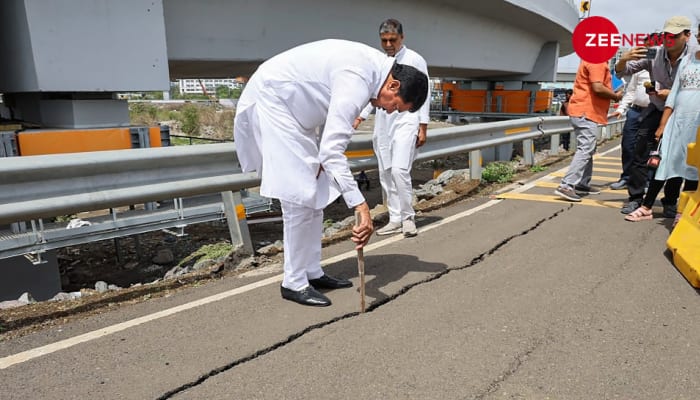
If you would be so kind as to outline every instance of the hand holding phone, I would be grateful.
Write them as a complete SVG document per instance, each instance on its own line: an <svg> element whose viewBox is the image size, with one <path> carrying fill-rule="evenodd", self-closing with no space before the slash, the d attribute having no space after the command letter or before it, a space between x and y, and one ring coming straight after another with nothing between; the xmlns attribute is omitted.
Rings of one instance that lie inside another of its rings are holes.
<svg viewBox="0 0 700 400"><path fill-rule="evenodd" d="M656 58L657 50L657 48L651 47L649 48L648 48L646 53L644 58L652 60Z"/></svg>

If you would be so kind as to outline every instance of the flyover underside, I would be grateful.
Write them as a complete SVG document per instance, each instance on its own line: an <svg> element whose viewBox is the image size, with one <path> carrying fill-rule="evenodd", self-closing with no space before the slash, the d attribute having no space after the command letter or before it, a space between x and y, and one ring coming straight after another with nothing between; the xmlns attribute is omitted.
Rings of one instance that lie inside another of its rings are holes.
<svg viewBox="0 0 700 400"><path fill-rule="evenodd" d="M170 60L169 63L170 74L173 79L193 77L210 78L219 78L223 76L231 76L231 71L236 71L234 76L248 76L253 73L258 66L263 60L252 61L200 60ZM500 79L517 75L523 75L522 71L516 71L500 69L509 66L507 65L495 66L491 69L465 68L458 68L447 66L437 66L433 65L429 67L431 76L442 77L485 79L491 78Z"/></svg>
<svg viewBox="0 0 700 400"><path fill-rule="evenodd" d="M562 0L498 0L476 3L453 0L431 3L409 0L399 2L384 0L359 0L349 3L319 3L312 0L296 0L287 2L203 0L195 3L184 0L164 0L164 9L170 74L171 78L250 75L261 62L282 51L302 43L327 38L337 38L358 41L379 48L377 29L380 21L387 17L397 18L404 24L405 44L420 53L428 62L431 75L471 78L510 77L517 79L555 71L558 57L570 52L571 33L578 20L577 12L570 3Z"/></svg>

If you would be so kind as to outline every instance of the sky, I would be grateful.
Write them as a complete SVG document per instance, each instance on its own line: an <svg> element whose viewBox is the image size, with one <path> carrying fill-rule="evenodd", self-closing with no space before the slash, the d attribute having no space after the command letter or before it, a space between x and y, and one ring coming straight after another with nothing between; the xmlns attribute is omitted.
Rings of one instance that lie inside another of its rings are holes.
<svg viewBox="0 0 700 400"><path fill-rule="evenodd" d="M671 16L684 15L690 18L693 23L693 33L697 32L697 25L700 20L700 1L696 0L673 1L651 0L620 1L616 0L591 0L590 16L602 16L612 21L621 33L639 33L652 32L661 29L665 20ZM579 58L573 53L571 56L559 58L558 72L575 72L579 63Z"/></svg>

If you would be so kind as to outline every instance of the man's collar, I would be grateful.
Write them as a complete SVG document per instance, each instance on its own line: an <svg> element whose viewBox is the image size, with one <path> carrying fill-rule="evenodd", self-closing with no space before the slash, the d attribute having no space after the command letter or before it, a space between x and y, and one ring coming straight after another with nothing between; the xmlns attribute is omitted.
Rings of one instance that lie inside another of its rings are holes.
<svg viewBox="0 0 700 400"><path fill-rule="evenodd" d="M395 59L400 53L401 53L405 51L406 47L406 46L402 44L402 46L396 53L394 56Z"/></svg>

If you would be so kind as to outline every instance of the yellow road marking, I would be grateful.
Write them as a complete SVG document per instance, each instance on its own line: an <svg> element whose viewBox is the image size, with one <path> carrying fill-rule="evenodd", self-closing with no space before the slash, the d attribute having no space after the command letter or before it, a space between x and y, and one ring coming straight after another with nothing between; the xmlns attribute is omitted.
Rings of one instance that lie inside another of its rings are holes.
<svg viewBox="0 0 700 400"><path fill-rule="evenodd" d="M617 173L621 173L623 169L619 168L597 168L597 163L595 164L594 165L594 172L604 172Z"/></svg>
<svg viewBox="0 0 700 400"><path fill-rule="evenodd" d="M594 165L613 166L617 167L621 167L621 161L616 162L600 161L597 160L597 158L594 162Z"/></svg>
<svg viewBox="0 0 700 400"><path fill-rule="evenodd" d="M345 154L347 158L353 158L370 157L374 155L374 154L373 150L353 150L351 151L346 151Z"/></svg>
<svg viewBox="0 0 700 400"><path fill-rule="evenodd" d="M592 179L594 181L613 182L617 182L619 179L619 177L615 177L597 176L593 176ZM561 173L557 172L558 173L553 173L549 175L555 177L560 177L560 178L565 176L565 173Z"/></svg>
<svg viewBox="0 0 700 400"><path fill-rule="evenodd" d="M597 160L604 161L616 161L620 162L620 157L599 156L598 156L593 156L594 160L599 161Z"/></svg>
<svg viewBox="0 0 700 400"><path fill-rule="evenodd" d="M613 208L620 208L624 199L621 198L620 201L611 201L595 200L588 198L584 198L579 202L570 202L562 199L554 195L542 195L510 192L502 194L496 196L496 198L503 199L512 199L533 201L557 203L561 204L568 203L579 204L589 206Z"/></svg>
<svg viewBox="0 0 700 400"><path fill-rule="evenodd" d="M557 188L559 185L559 183L553 182L539 181L535 183L535 187L550 188ZM601 193L608 193L621 194L626 195L626 191L616 190L601 188Z"/></svg>

